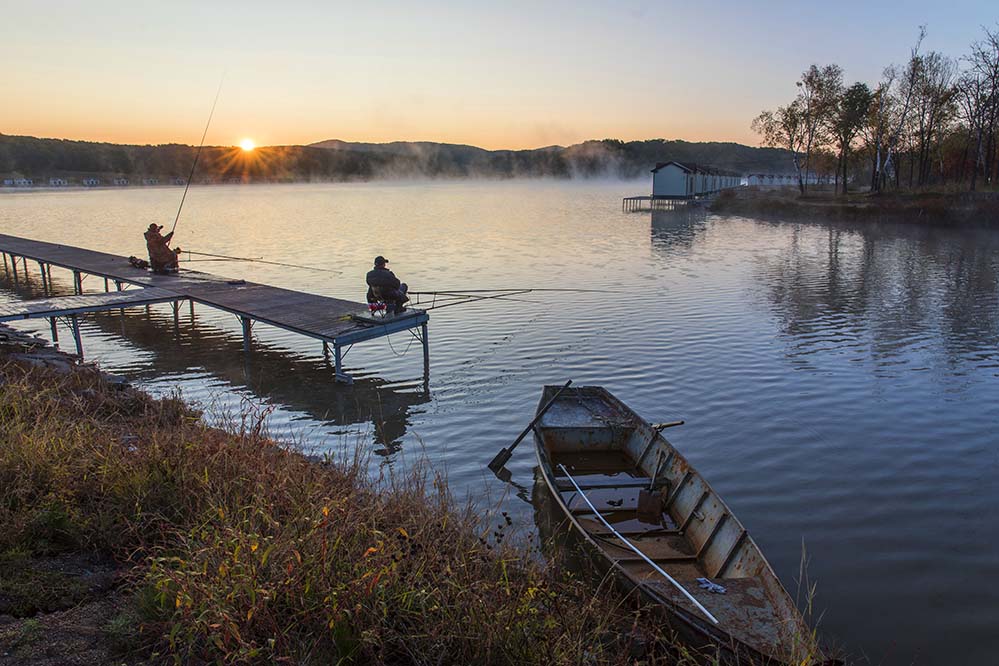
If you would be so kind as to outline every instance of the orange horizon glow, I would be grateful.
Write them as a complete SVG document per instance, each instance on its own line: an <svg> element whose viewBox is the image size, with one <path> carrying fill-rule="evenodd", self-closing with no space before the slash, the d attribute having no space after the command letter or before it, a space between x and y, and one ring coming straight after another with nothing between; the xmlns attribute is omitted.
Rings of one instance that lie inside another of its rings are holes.
<svg viewBox="0 0 999 666"><path fill-rule="evenodd" d="M257 146L253 139L247 138L243 138L239 143L240 148L245 152L252 152Z"/></svg>
<svg viewBox="0 0 999 666"><path fill-rule="evenodd" d="M123 144L198 144L222 77L222 85L205 144L223 148L251 127L255 146L306 145L330 139L358 142L428 141L476 146L490 150L525 150L601 139L715 141L760 145L749 123L763 110L785 104L797 93L794 83L808 64L840 63L848 79L876 83L886 65L905 61L918 24L929 24L926 47L959 58L993 19L991 5L978 0L960 13L928 0L914 0L907 9L913 21L899 21L890 8L864 7L869 19L858 23L850 12L830 14L823 5L804 6L794 13L760 11L754 4L730 3L718 12L683 3L578 3L570 13L556 3L538 3L515 9L489 3L398 5L290 1L278 7L263 3L210 3L139 3L126 10L111 0L60 4L58 11L40 13L32 3L12 3L0 24L0 59L7 64L1 89L0 134ZM222 27L239 40L219 40ZM711 39L705 44L705 21L711 23Z"/></svg>

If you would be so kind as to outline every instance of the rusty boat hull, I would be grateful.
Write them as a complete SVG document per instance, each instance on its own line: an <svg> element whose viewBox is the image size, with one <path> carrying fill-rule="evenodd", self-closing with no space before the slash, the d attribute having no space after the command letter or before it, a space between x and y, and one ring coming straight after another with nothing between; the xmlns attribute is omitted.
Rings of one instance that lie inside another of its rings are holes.
<svg viewBox="0 0 999 666"><path fill-rule="evenodd" d="M690 646L718 656L723 662L744 664L822 662L822 655L807 647L809 630L796 606L746 529L712 488L660 432L602 387L590 386L566 389L533 428L540 474L551 495L556 513L561 513L593 555L616 573L627 589L637 589L648 600L663 607L672 629ZM719 621L714 623L654 567L622 542L628 540L679 584ZM537 409L546 404L560 387L546 386ZM698 578L724 587L724 594L704 588ZM609 531L596 512L615 529Z"/></svg>

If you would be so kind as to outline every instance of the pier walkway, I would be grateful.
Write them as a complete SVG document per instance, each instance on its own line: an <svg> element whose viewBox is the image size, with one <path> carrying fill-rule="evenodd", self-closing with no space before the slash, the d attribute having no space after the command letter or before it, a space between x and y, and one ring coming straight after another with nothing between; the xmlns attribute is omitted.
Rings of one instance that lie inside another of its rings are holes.
<svg viewBox="0 0 999 666"><path fill-rule="evenodd" d="M44 317L50 319L53 335L57 338L56 319L70 319L79 356L83 354L76 315L91 312L167 302L172 303L176 320L181 301L196 303L234 314L242 324L245 351L250 351L253 324L260 322L322 341L326 356L332 347L336 380L348 382L353 381L342 369L342 359L353 344L390 335L395 332L408 331L423 344L424 379L429 376L428 312L411 308L401 315L373 318L365 304L183 269L178 275L159 275L131 266L126 257L74 247L0 234L0 248L4 269L16 281L27 277L29 260L38 265L44 292L48 295L52 287L51 274L52 266L72 272L75 295L27 301L0 308L0 321ZM103 279L103 290L84 294L84 282L88 275Z"/></svg>

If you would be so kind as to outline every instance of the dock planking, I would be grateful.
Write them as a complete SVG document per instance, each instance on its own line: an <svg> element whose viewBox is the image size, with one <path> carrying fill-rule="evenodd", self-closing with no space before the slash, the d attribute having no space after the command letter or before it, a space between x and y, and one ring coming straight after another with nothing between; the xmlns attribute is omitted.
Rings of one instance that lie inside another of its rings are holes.
<svg viewBox="0 0 999 666"><path fill-rule="evenodd" d="M196 271L182 270L178 275L159 275L132 266L126 257L77 247L0 234L0 251L4 256L4 267L17 279L18 260L26 274L28 260L38 264L46 291L51 283L51 266L73 271L76 293L82 295L85 276L92 275L104 279L104 287L109 290L112 282L116 291L126 290L128 286L157 290L158 302L175 302L186 300L231 313L240 318L243 326L245 348L249 351L252 325L259 322L320 340L325 354L332 346L336 378L350 383L351 379L342 369L342 358L352 344L418 328L420 332L414 334L423 344L425 381L429 374L428 315L425 311L411 308L401 315L389 316L376 323L370 317L366 304ZM74 311L70 302L33 305L32 316L49 316L54 321L55 317L127 307L111 299L78 304L82 309ZM46 315L44 307L51 307L51 314ZM78 353L82 354L78 339Z"/></svg>

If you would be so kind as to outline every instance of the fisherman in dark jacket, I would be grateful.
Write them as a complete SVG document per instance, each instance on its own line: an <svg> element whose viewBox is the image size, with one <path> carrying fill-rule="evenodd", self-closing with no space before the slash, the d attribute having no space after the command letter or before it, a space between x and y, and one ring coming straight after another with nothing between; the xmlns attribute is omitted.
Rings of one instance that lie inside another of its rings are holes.
<svg viewBox="0 0 999 666"><path fill-rule="evenodd" d="M379 255L374 259L374 268L366 274L366 282L368 286L367 299L369 303L381 301L393 307L393 313L398 314L405 311L404 303L409 300L407 293L408 287L405 283L401 283L391 270L386 267L387 259Z"/></svg>

